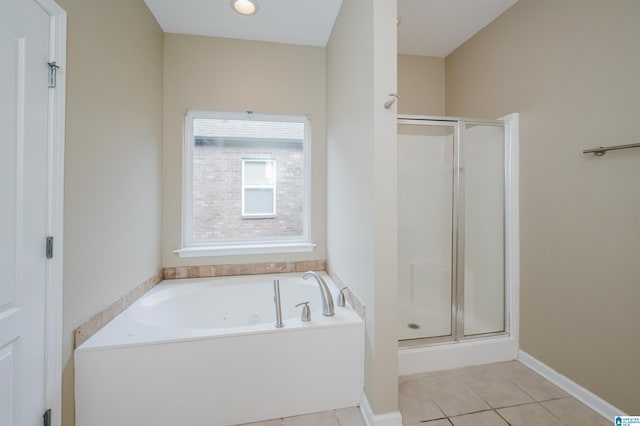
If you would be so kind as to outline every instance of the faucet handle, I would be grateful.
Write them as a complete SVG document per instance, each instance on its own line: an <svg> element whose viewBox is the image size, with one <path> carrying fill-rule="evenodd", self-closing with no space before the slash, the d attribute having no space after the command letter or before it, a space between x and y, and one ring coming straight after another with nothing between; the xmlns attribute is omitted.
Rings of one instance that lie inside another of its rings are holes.
<svg viewBox="0 0 640 426"><path fill-rule="evenodd" d="M345 301L344 290L348 289L348 287L342 287L344 288L340 289L337 300L337 306L341 307L345 307L346 303Z"/></svg>
<svg viewBox="0 0 640 426"><path fill-rule="evenodd" d="M311 317L309 305L310 301L305 302L302 302L294 306L297 307L304 305L302 309L301 315L301 319L303 322L307 322L311 321Z"/></svg>

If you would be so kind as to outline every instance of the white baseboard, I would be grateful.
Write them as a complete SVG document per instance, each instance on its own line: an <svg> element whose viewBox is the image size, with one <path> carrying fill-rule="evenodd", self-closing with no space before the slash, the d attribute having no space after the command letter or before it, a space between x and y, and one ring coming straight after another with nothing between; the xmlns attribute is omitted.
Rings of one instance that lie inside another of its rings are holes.
<svg viewBox="0 0 640 426"><path fill-rule="evenodd" d="M359 408L362 414L364 419L367 426L402 426L402 417L399 411L391 412L377 415L373 413L371 407L365 394L363 392L362 400Z"/></svg>
<svg viewBox="0 0 640 426"><path fill-rule="evenodd" d="M518 355L518 340L512 336L499 337L473 340L447 344L413 348L405 348L399 349L398 365L399 375L406 375L459 368L467 366L514 360Z"/></svg>
<svg viewBox="0 0 640 426"><path fill-rule="evenodd" d="M617 416L623 416L627 415L622 411L578 384L554 370L550 367L522 350L520 349L518 359L520 362L534 371L572 396L603 416L608 419L612 419Z"/></svg>

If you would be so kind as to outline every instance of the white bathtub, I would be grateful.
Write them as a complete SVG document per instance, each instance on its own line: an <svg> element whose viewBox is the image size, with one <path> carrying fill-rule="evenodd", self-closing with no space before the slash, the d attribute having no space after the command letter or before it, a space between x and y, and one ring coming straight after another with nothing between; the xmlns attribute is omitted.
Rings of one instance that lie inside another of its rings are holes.
<svg viewBox="0 0 640 426"><path fill-rule="evenodd" d="M336 306L334 317L322 316L319 287L313 279L303 280L300 274L275 274L222 278L174 280L162 282L75 350L76 425L81 426L172 426L176 425L197 426L231 425L359 405L362 394L364 331L363 322L351 308ZM273 279L280 279L284 328L274 328ZM300 321L301 308L293 308L296 303L311 301L312 322ZM320 273L331 289L335 300L337 289L326 274Z"/></svg>

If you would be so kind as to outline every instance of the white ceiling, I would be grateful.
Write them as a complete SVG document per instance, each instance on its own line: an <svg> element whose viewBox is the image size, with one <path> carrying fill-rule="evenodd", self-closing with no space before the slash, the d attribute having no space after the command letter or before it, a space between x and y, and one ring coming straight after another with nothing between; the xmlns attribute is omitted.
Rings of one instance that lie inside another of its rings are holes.
<svg viewBox="0 0 640 426"><path fill-rule="evenodd" d="M259 0L259 11L253 16L242 16L233 11L228 0L144 0L164 32L200 35L316 46L326 45L343 0ZM398 53L444 57L514 4L518 0L398 0L398 16L401 22L398 28Z"/></svg>
<svg viewBox="0 0 640 426"><path fill-rule="evenodd" d="M243 16L234 11L229 0L144 0L164 32L200 35L303 45L325 46L327 42L343 0L258 0L259 10L255 15Z"/></svg>

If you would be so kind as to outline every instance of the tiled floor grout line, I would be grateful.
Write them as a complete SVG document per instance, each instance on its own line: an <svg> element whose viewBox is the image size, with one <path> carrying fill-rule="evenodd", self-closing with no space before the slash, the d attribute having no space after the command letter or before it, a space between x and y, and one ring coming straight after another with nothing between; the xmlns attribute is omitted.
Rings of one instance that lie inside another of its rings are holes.
<svg viewBox="0 0 640 426"><path fill-rule="evenodd" d="M533 396L526 392L526 390L524 389L512 380L510 379L506 379L508 382L512 384L522 392L533 401L537 403L536 398L533 397Z"/></svg>
<svg viewBox="0 0 640 426"><path fill-rule="evenodd" d="M466 387L482 401L488 406L491 407L493 406L487 401L477 392L469 385L467 384L465 384ZM489 411L487 410L482 410L485 411ZM483 411L478 411L481 412Z"/></svg>
<svg viewBox="0 0 640 426"><path fill-rule="evenodd" d="M558 397L545 399L543 400L538 400L533 396L526 392L526 390L517 384L517 383L510 379L504 379L507 381L511 383L524 393L526 395L534 401L532 402L538 403L556 400L560 399L571 398L571 396L569 395ZM523 404L518 404L515 406L520 405L525 405ZM504 408L508 408L506 407L501 407Z"/></svg>
<svg viewBox="0 0 640 426"><path fill-rule="evenodd" d="M444 417L441 417L427 420L423 420L420 422L428 422L442 420L448 420L449 418L448 416L444 415Z"/></svg>
<svg viewBox="0 0 640 426"><path fill-rule="evenodd" d="M444 419L448 419L448 417L442 408L442 407L439 406L437 402L432 400L431 402L439 409L445 417L442 418ZM440 420L438 419L431 419L434 420Z"/></svg>
<svg viewBox="0 0 640 426"><path fill-rule="evenodd" d="M488 409L480 410L467 413L465 413L453 416L447 416L447 420L448 419L465 416L470 415L487 412L494 411L498 410L495 408L490 408ZM503 408L507 408L509 407L505 407Z"/></svg>
<svg viewBox="0 0 640 426"><path fill-rule="evenodd" d="M499 413L497 409L493 411L497 412L496 413L507 425L512 426L510 422ZM506 408L508 407L503 407Z"/></svg>
<svg viewBox="0 0 640 426"><path fill-rule="evenodd" d="M537 401L535 402L540 402L538 403L553 401L564 399L572 399L570 398L576 399L570 395L568 395L566 396L558 397L546 399L545 400Z"/></svg>
<svg viewBox="0 0 640 426"><path fill-rule="evenodd" d="M544 405L540 403L539 405L548 412L555 418L558 419L558 420L561 424L566 425L566 423L552 412L548 409Z"/></svg>

